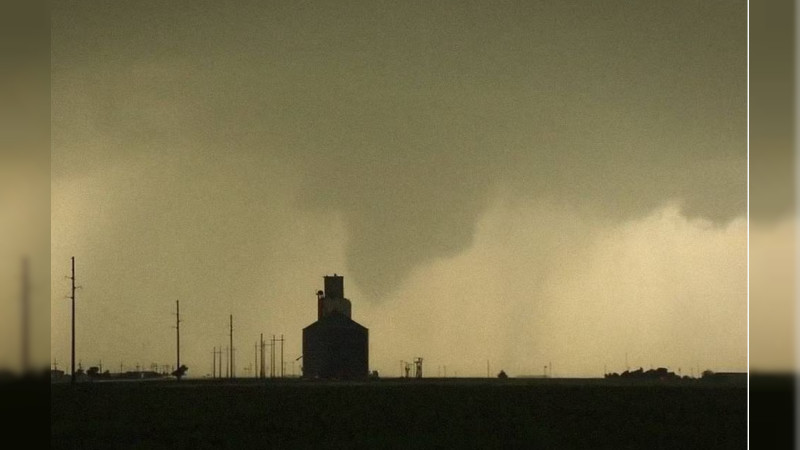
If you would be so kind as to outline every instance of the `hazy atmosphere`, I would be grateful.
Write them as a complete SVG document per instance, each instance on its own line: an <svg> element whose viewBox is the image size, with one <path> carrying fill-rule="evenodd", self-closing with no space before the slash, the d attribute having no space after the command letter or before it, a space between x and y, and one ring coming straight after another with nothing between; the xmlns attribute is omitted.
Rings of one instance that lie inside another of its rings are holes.
<svg viewBox="0 0 800 450"><path fill-rule="evenodd" d="M52 5L51 358L67 370L70 353L69 257L77 259L77 356L84 368L101 362L109 370L175 363L175 300L181 304L181 359L195 378L211 372L212 348L228 345L228 315L233 314L238 376L246 376L259 333L285 335L286 373L300 372L301 329L316 320L316 293L327 274L340 274L356 320L370 331L370 370L397 377L400 361L424 356L427 375L483 376L503 369L511 376L541 373L551 363L554 376L601 376L603 371L663 367L680 373L747 370L747 2L505 1L433 2L146 1L131 2L63 1Z"/></svg>

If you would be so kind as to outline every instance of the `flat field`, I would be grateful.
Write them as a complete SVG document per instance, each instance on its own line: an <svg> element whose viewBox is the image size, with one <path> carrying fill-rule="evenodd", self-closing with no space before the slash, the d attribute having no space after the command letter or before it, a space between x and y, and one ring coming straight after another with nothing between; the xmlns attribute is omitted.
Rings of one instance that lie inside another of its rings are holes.
<svg viewBox="0 0 800 450"><path fill-rule="evenodd" d="M140 448L144 449L205 448L547 448L715 448L734 449L747 447L747 389L745 385L704 383L612 382L608 380L466 379L429 379L419 380L385 379L360 382L325 382L301 380L203 380L117 381L51 385L51 448Z"/></svg>

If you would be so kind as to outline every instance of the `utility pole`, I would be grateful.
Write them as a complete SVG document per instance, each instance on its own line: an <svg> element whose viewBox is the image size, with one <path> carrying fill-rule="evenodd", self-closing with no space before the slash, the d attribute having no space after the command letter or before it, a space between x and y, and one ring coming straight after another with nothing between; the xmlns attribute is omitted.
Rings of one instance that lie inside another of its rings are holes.
<svg viewBox="0 0 800 450"><path fill-rule="evenodd" d="M488 359L487 360L487 378L490 378L490 363Z"/></svg>
<svg viewBox="0 0 800 450"><path fill-rule="evenodd" d="M258 377L257 373L258 361L258 354L259 354L258 350L259 344L255 342L254 347L254 358L253 373L253 377L256 378Z"/></svg>
<svg viewBox="0 0 800 450"><path fill-rule="evenodd" d="M223 353L222 346L219 346L217 351L219 355L218 362L218 368L217 373L219 378L222 378L222 365Z"/></svg>
<svg viewBox="0 0 800 450"><path fill-rule="evenodd" d="M181 378L180 349L180 319L179 300L176 300L176 363L177 379L179 382Z"/></svg>
<svg viewBox="0 0 800 450"><path fill-rule="evenodd" d="M265 378L265 360L264 362L265 356L265 344L263 336L263 332L260 335L260 352L261 357L260 374L260 378Z"/></svg>
<svg viewBox="0 0 800 450"><path fill-rule="evenodd" d="M281 360L280 373L280 377L283 378L284 376L284 335L282 334L280 339L281 347L280 354Z"/></svg>
<svg viewBox="0 0 800 450"><path fill-rule="evenodd" d="M230 355L229 359L230 369L230 377L235 379L234 364L234 358L233 335L233 318L231 313L230 318Z"/></svg>
<svg viewBox="0 0 800 450"><path fill-rule="evenodd" d="M274 378L277 374L275 367L275 342L276 340L273 334L269 344L264 345L270 347L270 378Z"/></svg>
<svg viewBox="0 0 800 450"><path fill-rule="evenodd" d="M75 289L76 291L75 282L75 259L73 255L71 258L71 302L72 300L71 308L72 312L71 321L71 384L75 384L76 379L75 358Z"/></svg>
<svg viewBox="0 0 800 450"><path fill-rule="evenodd" d="M216 377L216 365L217 367L216 359L216 347L213 347L212 351L213 355L212 372L212 379L215 379Z"/></svg>
<svg viewBox="0 0 800 450"><path fill-rule="evenodd" d="M272 335L271 342L271 352L270 375L272 379L276 376L275 365L275 335Z"/></svg>
<svg viewBox="0 0 800 450"><path fill-rule="evenodd" d="M28 259L23 257L22 264L22 291L21 295L22 307L22 366L23 374L27 374L30 370L29 359L29 295L30 286L29 284Z"/></svg>

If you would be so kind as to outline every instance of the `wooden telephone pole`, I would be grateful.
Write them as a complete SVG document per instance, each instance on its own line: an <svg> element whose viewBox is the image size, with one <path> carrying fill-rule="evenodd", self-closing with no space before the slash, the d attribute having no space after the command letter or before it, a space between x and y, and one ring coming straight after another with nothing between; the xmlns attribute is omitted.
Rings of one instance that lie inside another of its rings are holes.
<svg viewBox="0 0 800 450"><path fill-rule="evenodd" d="M180 315L179 300L176 300L176 361L176 369L178 374L177 378L179 382L182 376L180 358Z"/></svg>
<svg viewBox="0 0 800 450"><path fill-rule="evenodd" d="M71 376L71 384L75 385L76 377L75 354L75 293L76 289L75 282L75 259L74 255L71 259L71 300Z"/></svg>

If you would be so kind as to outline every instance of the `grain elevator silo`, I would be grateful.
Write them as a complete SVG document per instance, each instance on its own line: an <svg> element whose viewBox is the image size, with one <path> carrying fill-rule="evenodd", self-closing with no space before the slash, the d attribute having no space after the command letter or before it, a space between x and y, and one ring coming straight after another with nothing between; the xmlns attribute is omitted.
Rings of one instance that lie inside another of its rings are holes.
<svg viewBox="0 0 800 450"><path fill-rule="evenodd" d="M324 378L347 379L364 378L368 376L368 329L362 326L351 319L351 302L344 297L343 276L324 276L324 291L317 291L317 321L303 329L303 376L309 378Z"/></svg>

